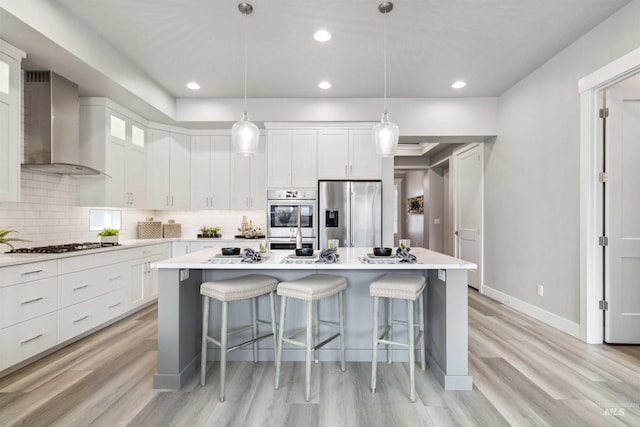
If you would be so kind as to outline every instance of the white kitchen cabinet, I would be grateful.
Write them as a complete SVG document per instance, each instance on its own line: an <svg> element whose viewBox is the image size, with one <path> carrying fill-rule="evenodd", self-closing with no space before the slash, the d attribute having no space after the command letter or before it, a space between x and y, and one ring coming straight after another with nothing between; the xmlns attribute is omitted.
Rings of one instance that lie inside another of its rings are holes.
<svg viewBox="0 0 640 427"><path fill-rule="evenodd" d="M190 210L190 184L191 180L190 163L190 137L184 134L162 129L149 128L149 139L147 161L147 171L148 193L147 208L162 210L172 209L179 210Z"/></svg>
<svg viewBox="0 0 640 427"><path fill-rule="evenodd" d="M105 98L81 98L80 103L80 137L83 162L89 166L106 173L108 177L103 176L80 180L80 201L83 206L101 206L131 208L146 208L146 120Z"/></svg>
<svg viewBox="0 0 640 427"><path fill-rule="evenodd" d="M58 340L57 331L57 312L54 312L25 321L4 329L0 329L0 349L0 371L21 362L46 350L56 345Z"/></svg>
<svg viewBox="0 0 640 427"><path fill-rule="evenodd" d="M355 128L351 129L341 128L318 130L318 179L381 179L381 159L376 153L370 128Z"/></svg>
<svg viewBox="0 0 640 427"><path fill-rule="evenodd" d="M189 250L190 246L189 242L175 241L177 242L172 242L172 251L171 255L172 257L176 257L188 254L190 252Z"/></svg>
<svg viewBox="0 0 640 427"><path fill-rule="evenodd" d="M152 269L151 264L157 261L170 258L172 248L170 243L163 243L161 244L153 245L132 249L130 255L130 259L134 259L130 264L132 280L130 284L130 296L131 302L134 306L146 303L157 297L158 289L158 278L157 269Z"/></svg>
<svg viewBox="0 0 640 427"><path fill-rule="evenodd" d="M316 156L317 131L313 129L269 129L267 133L267 161L268 175L267 184L269 188L312 187L317 186Z"/></svg>
<svg viewBox="0 0 640 427"><path fill-rule="evenodd" d="M22 81L21 61L26 56L24 52L1 40L0 41L0 202L18 202L20 198L20 150L22 135L21 79Z"/></svg>
<svg viewBox="0 0 640 427"><path fill-rule="evenodd" d="M52 277L0 288L0 329L52 312L56 311L58 307L57 300L57 277Z"/></svg>
<svg viewBox="0 0 640 427"><path fill-rule="evenodd" d="M365 129L349 129L349 167L350 179L358 180L371 179L381 179L381 158L377 153L370 127Z"/></svg>
<svg viewBox="0 0 640 427"><path fill-rule="evenodd" d="M230 208L233 210L262 210L266 209L266 193L267 185L266 144L265 137L261 135L258 147L258 152L251 156L244 156L234 153L231 156L231 187Z"/></svg>
<svg viewBox="0 0 640 427"><path fill-rule="evenodd" d="M231 135L193 135L191 139L191 210L198 210L211 209L222 210L229 209L230 203L230 171Z"/></svg>
<svg viewBox="0 0 640 427"><path fill-rule="evenodd" d="M151 263L171 257L171 243L161 243L140 247L124 248L90 253L89 251L58 259L16 265L0 268L0 350L0 371L10 368L15 369L16 365L51 348L68 342L87 332L106 325L118 317L152 301L157 297L157 271L151 268ZM136 291L140 295L134 302ZM135 276L131 271L140 271Z"/></svg>

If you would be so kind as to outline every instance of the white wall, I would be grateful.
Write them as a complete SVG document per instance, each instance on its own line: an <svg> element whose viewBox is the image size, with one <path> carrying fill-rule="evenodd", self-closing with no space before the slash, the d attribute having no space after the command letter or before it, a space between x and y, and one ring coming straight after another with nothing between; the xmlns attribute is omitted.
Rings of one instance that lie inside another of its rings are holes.
<svg viewBox="0 0 640 427"><path fill-rule="evenodd" d="M577 83L579 79L621 56L640 46L640 1L635 0L629 4L518 83L499 98L498 136L494 142L485 144L485 285L540 309L554 314L571 322L579 322L579 101ZM544 284L544 298L536 295L536 284Z"/></svg>

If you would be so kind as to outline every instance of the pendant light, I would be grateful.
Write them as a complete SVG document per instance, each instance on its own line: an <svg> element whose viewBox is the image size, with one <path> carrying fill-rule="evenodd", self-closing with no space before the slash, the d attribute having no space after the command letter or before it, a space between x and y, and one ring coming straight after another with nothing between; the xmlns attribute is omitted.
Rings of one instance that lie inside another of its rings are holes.
<svg viewBox="0 0 640 427"><path fill-rule="evenodd" d="M257 152L259 137L259 130L257 126L249 120L247 109L247 15L251 14L253 10L252 5L247 3L240 3L238 6L239 11L245 15L244 68L244 109L241 120L233 125L232 130L232 139L234 148L236 152L244 156L251 156Z"/></svg>
<svg viewBox="0 0 640 427"><path fill-rule="evenodd" d="M393 8L393 3L389 2L384 2L378 5L379 12L384 14L384 39L383 46L384 68L384 110L381 121L372 128L372 134L375 144L377 154L382 157L393 157L397 150L399 135L399 130L398 126L389 120L386 104L387 80L387 56L386 52L387 48L386 37L386 16Z"/></svg>

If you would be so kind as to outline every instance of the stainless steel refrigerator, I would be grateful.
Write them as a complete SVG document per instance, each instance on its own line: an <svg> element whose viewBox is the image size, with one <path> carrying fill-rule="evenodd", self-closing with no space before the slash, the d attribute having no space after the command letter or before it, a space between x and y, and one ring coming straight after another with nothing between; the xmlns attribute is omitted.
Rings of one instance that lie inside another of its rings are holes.
<svg viewBox="0 0 640 427"><path fill-rule="evenodd" d="M380 181L319 181L318 203L319 211L319 236L318 243L320 249L328 247L327 240L332 239L339 239L341 247L381 247L382 237L382 185Z"/></svg>

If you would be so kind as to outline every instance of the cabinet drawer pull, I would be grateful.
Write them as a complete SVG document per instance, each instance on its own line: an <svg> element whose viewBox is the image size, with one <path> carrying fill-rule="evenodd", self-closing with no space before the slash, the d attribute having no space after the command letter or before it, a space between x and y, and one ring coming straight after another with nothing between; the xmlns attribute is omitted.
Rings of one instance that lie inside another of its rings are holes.
<svg viewBox="0 0 640 427"><path fill-rule="evenodd" d="M117 302L117 303L110 305L109 308L114 308L120 305L121 303L122 302Z"/></svg>
<svg viewBox="0 0 640 427"><path fill-rule="evenodd" d="M114 281L119 279L122 276L118 275L116 276L111 277L107 280L111 281Z"/></svg>
<svg viewBox="0 0 640 427"><path fill-rule="evenodd" d="M86 315L82 317L77 319L73 320L73 323L76 323L84 320L88 318L89 316L90 315Z"/></svg>
<svg viewBox="0 0 640 427"><path fill-rule="evenodd" d="M44 299L42 298L44 297L39 297L37 298L21 302L21 305L24 305L36 302Z"/></svg>
<svg viewBox="0 0 640 427"><path fill-rule="evenodd" d="M26 272L21 273L22 276L33 274L40 273L44 271L42 269L38 269L40 270L37 270Z"/></svg>
<svg viewBox="0 0 640 427"><path fill-rule="evenodd" d="M44 334L39 334L29 339L21 341L20 344L25 344L36 340L42 337L43 335Z"/></svg>
<svg viewBox="0 0 640 427"><path fill-rule="evenodd" d="M77 287L74 287L73 290L74 291L89 287L88 283Z"/></svg>

